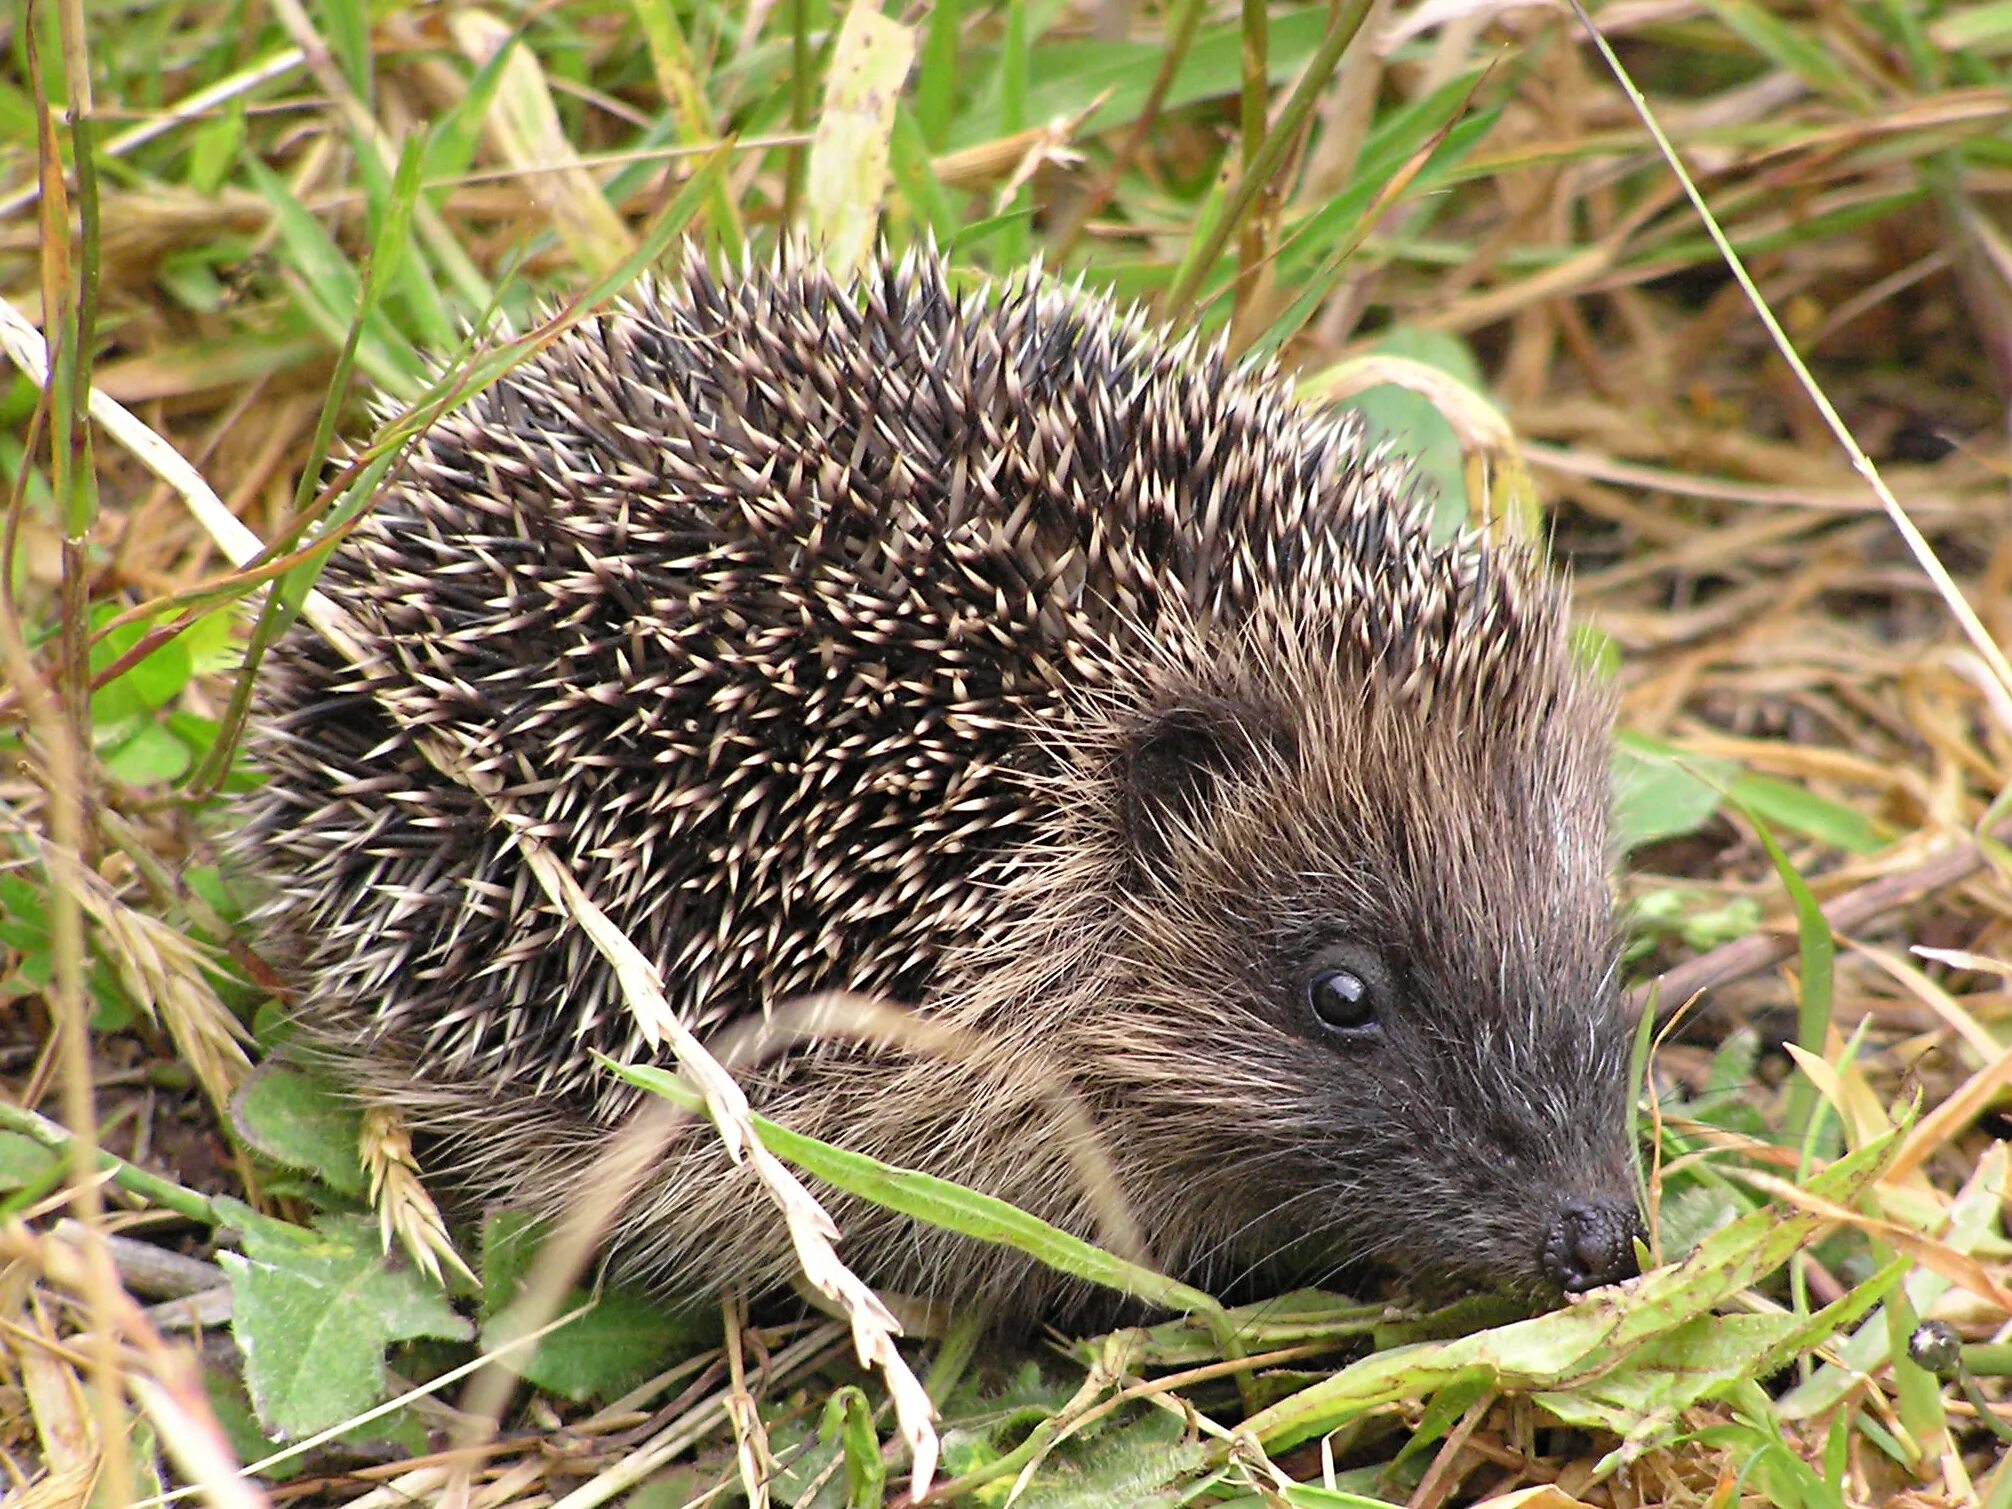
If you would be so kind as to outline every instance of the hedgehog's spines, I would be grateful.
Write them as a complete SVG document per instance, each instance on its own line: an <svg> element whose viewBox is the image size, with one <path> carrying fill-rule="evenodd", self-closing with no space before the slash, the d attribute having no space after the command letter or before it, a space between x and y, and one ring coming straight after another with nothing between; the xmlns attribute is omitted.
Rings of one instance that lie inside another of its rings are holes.
<svg viewBox="0 0 2012 1509"><path fill-rule="evenodd" d="M834 280L797 246L723 276L695 246L676 285L644 281L432 428L323 584L370 627L382 664L340 675L303 655L278 689L278 715L313 753L262 800L256 842L272 840L298 876L277 907L326 962L323 990L383 1004L378 1029L413 1034L444 1072L525 1077L545 1091L582 1094L595 1077L588 1046L624 1057L640 1045L587 941L549 912L512 861L509 826L430 790L409 733L425 727L509 783L510 821L559 845L600 903L656 958L680 1013L702 1028L842 977L853 989L913 992L946 948L991 926L1001 892L972 884L973 858L1036 842L1037 791L1077 720L1141 697L1140 667L1172 680L1224 632L1255 656L1277 635L1317 636L1394 710L1467 720L1484 738L1507 737L1555 689L1559 596L1523 553L1425 541L1425 511L1386 445L1366 446L1358 422L1302 410L1274 369L1232 370L1222 340L1171 339L1134 307L1032 273L980 292L959 288L926 244ZM351 800L348 788L387 792L379 807Z"/></svg>

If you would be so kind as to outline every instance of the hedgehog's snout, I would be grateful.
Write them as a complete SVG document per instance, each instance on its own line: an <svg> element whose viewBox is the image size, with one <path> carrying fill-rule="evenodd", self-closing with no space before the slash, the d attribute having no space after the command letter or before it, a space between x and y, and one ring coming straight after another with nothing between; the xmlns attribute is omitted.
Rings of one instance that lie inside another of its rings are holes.
<svg viewBox="0 0 2012 1509"><path fill-rule="evenodd" d="M1542 1248L1542 1266L1547 1276L1567 1293L1578 1293L1636 1276L1638 1269L1633 1243L1642 1226L1632 1201L1604 1197L1593 1199L1570 1199L1562 1205L1547 1230Z"/></svg>

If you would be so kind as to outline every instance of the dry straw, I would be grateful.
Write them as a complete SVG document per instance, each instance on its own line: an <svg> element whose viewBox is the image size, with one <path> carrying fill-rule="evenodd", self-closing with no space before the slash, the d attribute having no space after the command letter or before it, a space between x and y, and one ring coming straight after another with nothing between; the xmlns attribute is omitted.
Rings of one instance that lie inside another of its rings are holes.
<svg viewBox="0 0 2012 1509"><path fill-rule="evenodd" d="M784 1220L806 1280L845 1311L859 1360L883 1372L902 1435L913 1457L913 1496L921 1498L933 1480L939 1449L933 1403L897 1348L901 1324L873 1290L849 1270L834 1248L838 1226L798 1178L760 1144L741 1087L672 1012L654 966L584 892L556 852L517 823L496 790L497 781L474 772L446 742L414 730L414 743L437 770L481 797L495 821L516 830L519 851L549 899L587 936L609 965L644 1039L651 1048L670 1047L682 1073L697 1086L732 1161L748 1165ZM180 495L232 564L242 568L263 550L262 543L225 508L220 498L174 448L113 400L94 390L90 396L91 417ZM0 300L0 338L12 359L37 383L46 383L48 355L40 334L6 300ZM342 608L324 595L311 592L301 615L354 665L368 663L358 628Z"/></svg>

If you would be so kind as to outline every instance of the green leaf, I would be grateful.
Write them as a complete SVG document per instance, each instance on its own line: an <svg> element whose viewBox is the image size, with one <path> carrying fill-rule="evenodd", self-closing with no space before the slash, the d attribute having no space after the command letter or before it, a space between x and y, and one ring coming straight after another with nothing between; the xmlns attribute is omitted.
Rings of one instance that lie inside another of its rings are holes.
<svg viewBox="0 0 2012 1509"><path fill-rule="evenodd" d="M285 1445L268 1437L260 1427L241 1377L220 1367L204 1367L202 1381L211 1406L238 1461L245 1465L279 1454ZM430 1445L427 1422L409 1406L380 1414L352 1430L337 1433L333 1442L379 1449L389 1445L412 1457L425 1453ZM301 1472L305 1458L295 1454L260 1469L259 1478L274 1482L290 1480Z"/></svg>
<svg viewBox="0 0 2012 1509"><path fill-rule="evenodd" d="M1665 1193L1658 1210L1658 1233L1666 1253L1687 1254L1709 1235L1748 1213L1757 1203L1751 1196L1744 1197L1737 1187L1717 1182L1702 1182L1687 1185L1673 1193Z"/></svg>
<svg viewBox="0 0 2012 1509"><path fill-rule="evenodd" d="M1566 1424L1609 1430L1623 1437L1622 1447L1601 1464L1604 1469L1636 1457L1651 1445L1664 1443L1679 1431L1682 1412L1708 1399L1726 1396L1780 1370L1791 1357L1827 1342L1836 1332L1853 1326L1899 1284L1909 1264L1899 1261L1815 1314L1704 1315L1641 1347L1625 1364L1570 1390L1537 1393L1534 1401Z"/></svg>
<svg viewBox="0 0 2012 1509"><path fill-rule="evenodd" d="M820 1436L836 1440L842 1452L847 1488L846 1509L876 1509L885 1502L886 1469L870 1403L862 1390L850 1385L839 1388L827 1401L820 1426Z"/></svg>
<svg viewBox="0 0 2012 1509"><path fill-rule="evenodd" d="M1398 1505L1386 1499L1308 1484L1292 1484L1283 1489L1284 1502L1293 1509L1401 1509ZM1246 1500L1235 1500L1221 1509L1258 1509L1262 1501L1253 1498Z"/></svg>
<svg viewBox="0 0 2012 1509"><path fill-rule="evenodd" d="M190 651L180 635L160 645L93 695L93 719L117 719L141 708L150 711L162 707L179 695L194 673ZM94 676L104 671L139 644L153 626L131 622L112 630L91 647L90 664ZM100 623L120 611L116 603L103 603L92 617Z"/></svg>
<svg viewBox="0 0 2012 1509"><path fill-rule="evenodd" d="M1351 397L1339 406L1359 413L1374 435L1388 438L1399 451L1413 458L1415 470L1436 497L1434 530L1450 536L1464 523L1467 513L1465 462L1459 438L1441 411L1423 394L1385 383ZM1442 370L1477 393L1486 393L1486 382L1468 345L1455 335L1424 329L1398 326L1375 345L1378 354L1404 356Z"/></svg>
<svg viewBox="0 0 2012 1509"><path fill-rule="evenodd" d="M328 40L330 51L338 60L352 90L367 108L373 99L374 76L370 38L370 21L365 0L323 0L319 8L322 31Z"/></svg>
<svg viewBox="0 0 2012 1509"><path fill-rule="evenodd" d="M362 1114L354 1101L325 1079L302 1069L268 1063L255 1072L240 1089L232 1105L233 1122L239 1138L257 1153L279 1164L315 1173L333 1191L360 1199L365 1184L358 1151Z"/></svg>
<svg viewBox="0 0 2012 1509"><path fill-rule="evenodd" d="M1252 1353L1299 1345L1310 1340L1354 1337L1371 1338L1390 1317L1387 1304L1365 1303L1316 1290L1301 1290L1224 1311L1228 1325ZM1206 1329L1192 1317L1159 1322L1139 1330L1140 1356L1143 1364L1163 1368L1183 1368L1207 1363L1220 1355ZM1085 1366L1092 1365L1100 1354L1099 1342L1078 1342L1072 1352ZM1470 1323L1457 1328L1464 1331L1476 1328ZM1463 1299L1462 1308L1473 1302Z"/></svg>
<svg viewBox="0 0 2012 1509"><path fill-rule="evenodd" d="M1866 108L1872 103L1868 88L1838 60L1845 54L1826 46L1817 36L1807 36L1793 24L1754 0L1705 0L1705 4L1731 32L1778 66L1797 77L1814 90L1855 107Z"/></svg>
<svg viewBox="0 0 2012 1509"><path fill-rule="evenodd" d="M191 133L188 166L188 186L197 193L206 196L215 194L227 178L243 146L245 131L245 102L241 95L230 99L220 112L199 123Z"/></svg>
<svg viewBox="0 0 2012 1509"><path fill-rule="evenodd" d="M1767 1206L1710 1235L1684 1262L1649 1273L1629 1288L1604 1290L1561 1311L1443 1342L1430 1342L1379 1352L1251 1417L1243 1426L1275 1454L1397 1400L1412 1400L1483 1371L1498 1388L1530 1392L1568 1390L1613 1369L1639 1348L1707 1314L1720 1302L1773 1272L1824 1224L1817 1215ZM1848 1205L1877 1176L1899 1143L1891 1131L1809 1180L1808 1189L1828 1200Z"/></svg>
<svg viewBox="0 0 2012 1509"><path fill-rule="evenodd" d="M187 771L194 761L190 746L164 726L148 718L118 726L98 751L108 773L124 784L137 786L176 781Z"/></svg>
<svg viewBox="0 0 2012 1509"><path fill-rule="evenodd" d="M939 247L953 244L963 223L936 174L917 121L901 101L897 99L889 145L891 176L910 215L933 234Z"/></svg>
<svg viewBox="0 0 2012 1509"><path fill-rule="evenodd" d="M539 1341L534 1353L513 1355L513 1363L526 1380L544 1391L578 1402L616 1397L666 1367L716 1343L719 1332L717 1310L695 1305L683 1310L617 1286L604 1286L591 1293L575 1288L562 1304L560 1313L575 1316ZM481 1343L494 1351L522 1334L509 1308L536 1261L540 1233L534 1223L518 1213L495 1216L483 1226Z"/></svg>
<svg viewBox="0 0 2012 1509"><path fill-rule="evenodd" d="M1681 759L1636 736L1623 733L1617 742L1613 764L1614 795L1613 838L1625 853L1658 841L1698 830L1720 810L1724 785L1735 775L1735 768L1723 762Z"/></svg>
<svg viewBox="0 0 2012 1509"><path fill-rule="evenodd" d="M963 0L938 0L932 5L921 48L921 60L914 80L914 116L927 150L941 147L951 115L958 82L960 27L964 12Z"/></svg>
<svg viewBox="0 0 2012 1509"><path fill-rule="evenodd" d="M1188 1500L1179 1480L1203 1467L1209 1450L1200 1439L1188 1439L1182 1420L1175 1414L1155 1409L1119 1427L1101 1430L1089 1437L1073 1437L1044 1460L1025 1492L1015 1500L1017 1509L1109 1509L1113 1506L1141 1509L1172 1509Z"/></svg>
<svg viewBox="0 0 2012 1509"><path fill-rule="evenodd" d="M1796 916L1799 943L1798 1046L1816 1058L1824 1058L1831 1016L1834 964L1836 948L1830 925L1813 893L1764 824L1747 813L1788 894ZM1820 1091L1799 1067L1788 1083L1785 1128L1792 1146L1802 1146L1820 1106Z"/></svg>
<svg viewBox="0 0 2012 1509"><path fill-rule="evenodd" d="M362 285L351 263L320 223L289 190L283 180L255 159L247 156L243 165L255 188L267 201L275 215L283 255L297 274L290 284L299 306L328 343L340 352L349 346L351 326L361 312L361 328L355 343L355 360L379 387L396 397L409 398L423 387L424 361L377 307L364 304Z"/></svg>
<svg viewBox="0 0 2012 1509"><path fill-rule="evenodd" d="M1893 839L1889 830L1860 812L1817 795L1789 782L1747 772L1732 781L1727 793L1752 816L1776 828L1788 830L1853 854L1871 854L1887 847Z"/></svg>
<svg viewBox="0 0 2012 1509"><path fill-rule="evenodd" d="M233 1289L233 1334L245 1359L245 1378L263 1431L280 1440L291 1440L332 1427L382 1401L386 1384L385 1349L394 1343L422 1338L467 1341L473 1330L431 1281L413 1269L389 1267L375 1223L363 1217L327 1217L312 1232L260 1217L233 1202L222 1202L252 1219L242 1222L244 1252L218 1255Z"/></svg>
<svg viewBox="0 0 2012 1509"><path fill-rule="evenodd" d="M1892 842L1887 830L1859 812L1785 781L1746 772L1733 762L1685 755L1676 745L1633 731L1618 735L1616 761L1616 833L1629 848L1696 830L1729 797L1756 819L1854 854L1875 853ZM1706 811L1706 791L1710 791L1710 811Z"/></svg>
<svg viewBox="0 0 2012 1509"><path fill-rule="evenodd" d="M238 624L242 610L234 604L226 604L198 617L176 639L188 656L191 676L198 676L234 669L239 659Z"/></svg>
<svg viewBox="0 0 2012 1509"><path fill-rule="evenodd" d="M365 188L370 248L364 295L366 305L375 308L395 291L398 305L404 311L419 343L438 352L452 351L459 340L454 320L412 233L413 216L421 194L421 169L425 154L423 141L417 134L405 136L394 171L388 175L375 151L362 144L354 157Z"/></svg>
<svg viewBox="0 0 2012 1509"><path fill-rule="evenodd" d="M1171 1309L1223 1318L1222 1307L1207 1294L1104 1251L998 1199L918 1171L900 1168L812 1139L755 1114L751 1120L767 1148L817 1178L875 1204L953 1232L1020 1250L1061 1271ZM603 1057L599 1060L622 1079L695 1111L704 1109L699 1094L674 1072L643 1065L624 1066Z"/></svg>
<svg viewBox="0 0 2012 1509"><path fill-rule="evenodd" d="M1462 119L1482 74L1469 69L1423 98L1384 116L1375 123L1346 186L1324 205L1289 228L1278 251L1279 286L1296 290L1291 302L1252 345L1249 355L1258 359L1272 356L1305 326L1352 266L1362 244L1394 201L1412 205L1408 231L1415 236L1429 221L1435 201L1431 193L1471 149L1491 132L1501 112L1481 111Z"/></svg>
<svg viewBox="0 0 2012 1509"><path fill-rule="evenodd" d="M30 1189L49 1189L62 1180L65 1161L59 1153L20 1133L0 1131L0 1191L12 1192Z"/></svg>
<svg viewBox="0 0 2012 1509"><path fill-rule="evenodd" d="M207 1366L202 1369L202 1382L213 1413L239 1463L247 1464L275 1454L282 1444L269 1438L260 1428L248 1395L240 1378L220 1367ZM301 1472L299 1459L287 1459L262 1472L261 1476L269 1481L284 1482Z"/></svg>
<svg viewBox="0 0 2012 1509"><path fill-rule="evenodd" d="M1743 895L1723 897L1697 887L1661 887L1644 893L1631 909L1631 922L1641 932L1648 935L1669 935L1680 939L1686 947L1699 953L1753 933L1763 921L1763 909L1757 899Z"/></svg>
<svg viewBox="0 0 2012 1509"><path fill-rule="evenodd" d="M482 128L502 80L504 68L521 42L521 37L511 37L480 66L448 110L434 119L428 131L420 177L428 184L458 177L470 169ZM443 204L449 191L444 187L429 192L429 198L438 206Z"/></svg>
<svg viewBox="0 0 2012 1509"><path fill-rule="evenodd" d="M1144 107L1161 60L1159 42L1082 42L1044 44L1035 54L1023 114L1030 123L1072 118L1096 103L1079 133L1085 139L1132 123ZM1241 86L1242 27L1232 22L1198 30L1161 106L1164 117L1204 99L1236 94ZM1296 79L1321 43L1328 22L1327 6L1308 6L1273 16L1270 26L1266 76L1275 85ZM943 147L952 151L977 145L994 137L1000 82L995 78L985 98L973 99L949 127Z"/></svg>

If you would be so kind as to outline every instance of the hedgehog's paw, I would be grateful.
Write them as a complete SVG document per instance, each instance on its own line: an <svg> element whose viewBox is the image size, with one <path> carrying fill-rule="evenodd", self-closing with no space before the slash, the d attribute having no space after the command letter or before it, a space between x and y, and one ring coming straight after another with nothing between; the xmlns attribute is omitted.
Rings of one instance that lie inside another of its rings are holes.
<svg viewBox="0 0 2012 1509"><path fill-rule="evenodd" d="M370 1201L376 1211L387 1252L395 1235L417 1266L436 1282L443 1282L442 1261L474 1283L479 1282L452 1244L439 1209L422 1183L404 1116L388 1106L369 1106L364 1111L359 1139L359 1158L368 1176Z"/></svg>

